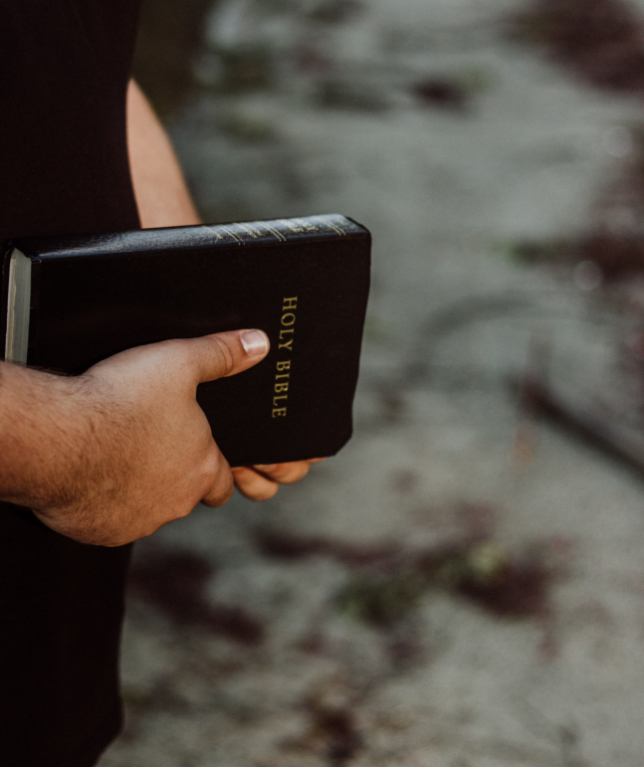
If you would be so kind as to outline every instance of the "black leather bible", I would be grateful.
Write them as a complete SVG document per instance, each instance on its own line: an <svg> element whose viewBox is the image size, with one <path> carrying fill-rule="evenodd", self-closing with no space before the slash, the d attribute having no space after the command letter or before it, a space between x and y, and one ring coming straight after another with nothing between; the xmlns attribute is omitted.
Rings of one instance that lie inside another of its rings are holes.
<svg viewBox="0 0 644 767"><path fill-rule="evenodd" d="M209 420L215 440L232 466L293 461L336 454L352 433L352 403L357 382L361 341L369 287L371 237L366 228L343 216L334 214L291 219L160 229L100 235L18 238L3 245L3 284L0 332L6 360L68 374L80 374L98 361L127 348L171 338L185 338L241 328L260 328L268 333L272 349L265 360L242 374L198 386L198 400Z"/></svg>

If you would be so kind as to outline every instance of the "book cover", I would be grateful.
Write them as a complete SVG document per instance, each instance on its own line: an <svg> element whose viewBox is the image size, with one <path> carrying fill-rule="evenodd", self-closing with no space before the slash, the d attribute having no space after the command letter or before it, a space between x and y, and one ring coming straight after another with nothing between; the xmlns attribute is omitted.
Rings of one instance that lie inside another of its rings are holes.
<svg viewBox="0 0 644 767"><path fill-rule="evenodd" d="M216 442L232 466L281 462L333 455L348 441L352 430L352 404L358 376L359 356L369 285L371 237L364 227L343 216L336 214L281 220L147 230L104 235L22 238L4 244L1 331L6 359L66 374L80 374L96 362L127 348L172 338L187 338L228 330L257 327L268 333L272 347L266 359L243 374L200 385L197 397L209 420Z"/></svg>

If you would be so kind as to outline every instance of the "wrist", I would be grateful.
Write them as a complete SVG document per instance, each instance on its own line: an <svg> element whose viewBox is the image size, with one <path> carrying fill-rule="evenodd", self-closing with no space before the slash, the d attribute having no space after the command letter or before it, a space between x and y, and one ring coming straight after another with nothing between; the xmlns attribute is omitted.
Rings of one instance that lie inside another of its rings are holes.
<svg viewBox="0 0 644 767"><path fill-rule="evenodd" d="M0 452L3 456L0 466L0 499L37 509L54 509L76 504L86 490L87 467L93 464L94 445L91 438L98 430L97 417L83 378L60 376L5 363L0 366Z"/></svg>

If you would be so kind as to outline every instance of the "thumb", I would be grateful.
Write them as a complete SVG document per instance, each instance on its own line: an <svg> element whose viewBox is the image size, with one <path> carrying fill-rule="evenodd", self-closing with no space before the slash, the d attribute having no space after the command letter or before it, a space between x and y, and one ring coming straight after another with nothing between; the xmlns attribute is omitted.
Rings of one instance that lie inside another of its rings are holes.
<svg viewBox="0 0 644 767"><path fill-rule="evenodd" d="M229 331L188 340L194 360L195 375L197 384L240 373L261 361L269 351L270 345L268 337L263 331L255 329Z"/></svg>

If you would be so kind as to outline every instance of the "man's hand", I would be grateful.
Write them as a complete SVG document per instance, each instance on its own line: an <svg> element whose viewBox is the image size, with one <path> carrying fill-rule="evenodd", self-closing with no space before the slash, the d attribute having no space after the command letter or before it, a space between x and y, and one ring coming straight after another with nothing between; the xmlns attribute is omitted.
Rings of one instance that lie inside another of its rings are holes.
<svg viewBox="0 0 644 767"><path fill-rule="evenodd" d="M187 515L200 500L211 506L222 506L233 493L233 472L215 444L206 417L196 401L197 384L240 373L265 358L269 341L262 331L235 331L193 339L168 341L128 350L96 365L80 377L65 378L6 364L1 367L0 404L0 440L3 456L0 468L0 498L29 506L47 526L78 541L115 547L149 535L166 523ZM296 481L308 471L308 462L262 467L262 474L252 469L234 469L238 484L246 496L260 500L274 494L279 483Z"/></svg>
<svg viewBox="0 0 644 767"><path fill-rule="evenodd" d="M135 82L131 81L128 89L127 102L127 123L128 147L133 185L141 222L143 228L193 225L202 223L189 193L181 168L166 132L154 113L150 104ZM308 471L311 460L271 466L232 469L235 483L242 494L254 500L265 500L276 494L280 484L287 484L299 481Z"/></svg>

